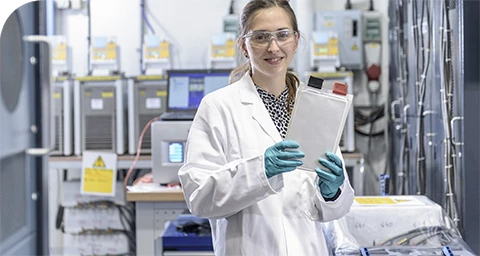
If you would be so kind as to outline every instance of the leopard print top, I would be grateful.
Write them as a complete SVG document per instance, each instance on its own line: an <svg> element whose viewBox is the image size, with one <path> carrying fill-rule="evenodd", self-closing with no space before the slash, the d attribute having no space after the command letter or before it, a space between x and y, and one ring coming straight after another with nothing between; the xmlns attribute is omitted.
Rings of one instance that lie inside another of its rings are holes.
<svg viewBox="0 0 480 256"><path fill-rule="evenodd" d="M279 95L278 99L271 93L263 89L256 85L255 86L258 93L269 113L271 118L275 125L282 138L285 139L286 134L290 119L290 115L287 108L288 91L290 90L286 87L284 91ZM294 104L293 101L290 105L290 109L293 109Z"/></svg>

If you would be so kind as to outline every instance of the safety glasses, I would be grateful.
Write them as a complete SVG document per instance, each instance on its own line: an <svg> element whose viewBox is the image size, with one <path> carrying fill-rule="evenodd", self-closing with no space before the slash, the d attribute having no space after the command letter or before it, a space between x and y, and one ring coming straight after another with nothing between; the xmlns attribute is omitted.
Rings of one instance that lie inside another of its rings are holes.
<svg viewBox="0 0 480 256"><path fill-rule="evenodd" d="M270 43L272 38L274 39L279 47L284 46L294 42L298 32L287 29L276 31L271 32L265 31L254 31L250 32L243 36L243 39L250 38L250 44L255 47L267 47Z"/></svg>

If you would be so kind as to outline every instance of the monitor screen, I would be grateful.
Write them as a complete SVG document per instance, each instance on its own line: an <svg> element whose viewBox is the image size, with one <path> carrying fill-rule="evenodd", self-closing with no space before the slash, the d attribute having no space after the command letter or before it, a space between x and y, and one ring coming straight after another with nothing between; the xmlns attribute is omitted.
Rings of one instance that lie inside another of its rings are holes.
<svg viewBox="0 0 480 256"><path fill-rule="evenodd" d="M168 70L168 110L191 110L195 111L198 107L203 97L207 94L220 88L228 85L229 81L229 77L231 70Z"/></svg>

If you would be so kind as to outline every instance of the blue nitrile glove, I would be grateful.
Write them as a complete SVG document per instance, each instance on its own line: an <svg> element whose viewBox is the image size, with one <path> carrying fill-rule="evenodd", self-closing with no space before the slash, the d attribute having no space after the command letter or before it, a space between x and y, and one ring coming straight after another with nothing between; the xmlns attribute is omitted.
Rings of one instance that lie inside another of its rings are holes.
<svg viewBox="0 0 480 256"><path fill-rule="evenodd" d="M266 175L269 178L281 173L295 170L299 166L303 164L303 162L299 160L293 160L296 159L302 158L306 155L302 152L297 150L284 150L287 149L295 149L300 146L295 142L290 140L286 140L277 143L266 150L264 154L265 169Z"/></svg>
<svg viewBox="0 0 480 256"><path fill-rule="evenodd" d="M333 198L337 193L339 188L343 183L345 178L342 166L343 166L341 159L336 155L330 152L325 152L328 159L321 158L320 157L318 161L324 166L330 170L330 172L323 170L319 168L314 168L319 178L319 187L322 194L324 198Z"/></svg>

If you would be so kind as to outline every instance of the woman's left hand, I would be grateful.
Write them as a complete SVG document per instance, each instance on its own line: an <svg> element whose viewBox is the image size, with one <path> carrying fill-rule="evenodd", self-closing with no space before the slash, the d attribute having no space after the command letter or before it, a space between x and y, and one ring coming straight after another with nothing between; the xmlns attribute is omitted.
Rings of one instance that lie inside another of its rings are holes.
<svg viewBox="0 0 480 256"><path fill-rule="evenodd" d="M328 151L325 155L327 156L328 160L323 158L319 158L318 161L329 170L329 171L318 168L314 168L319 178L319 187L322 194L324 198L333 198L337 193L340 187L343 183L345 178L344 176L343 165L341 160L338 156Z"/></svg>

